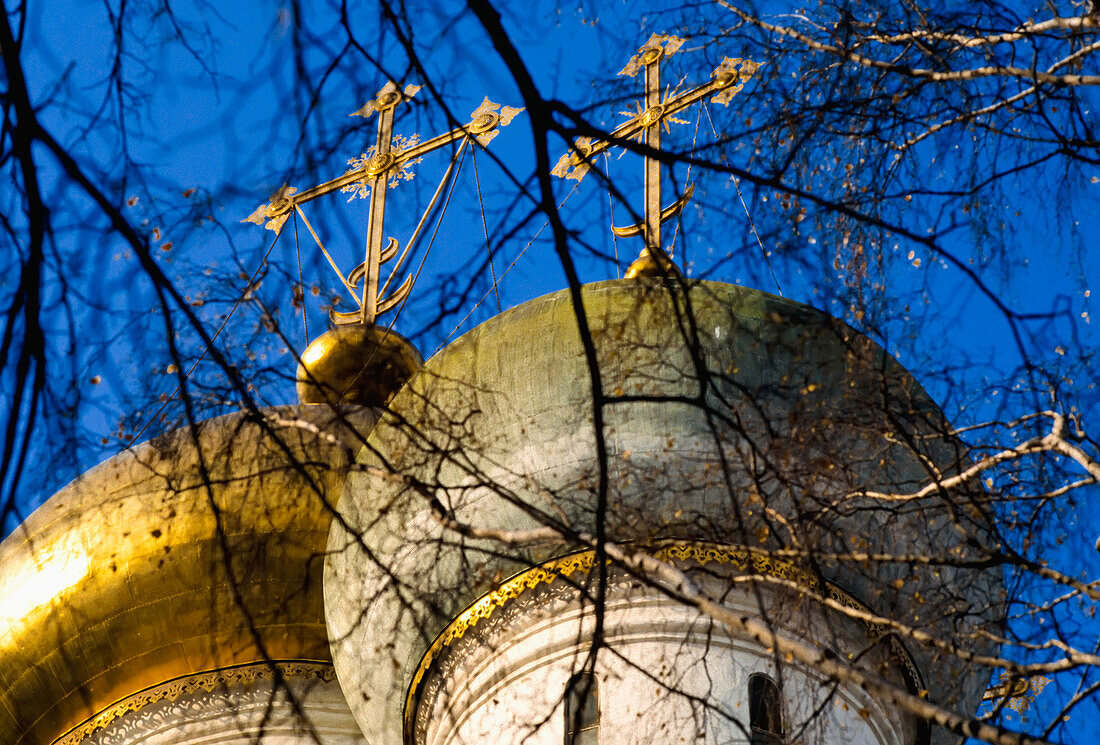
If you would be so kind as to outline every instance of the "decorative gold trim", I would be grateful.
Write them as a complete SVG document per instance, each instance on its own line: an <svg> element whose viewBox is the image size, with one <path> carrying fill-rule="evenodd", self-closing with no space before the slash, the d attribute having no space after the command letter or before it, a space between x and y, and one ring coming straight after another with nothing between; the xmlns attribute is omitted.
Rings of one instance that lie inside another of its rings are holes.
<svg viewBox="0 0 1100 745"><path fill-rule="evenodd" d="M548 585L560 577L569 577L579 572L587 573L596 565L595 550L584 550L553 559L521 572L506 580L497 588L477 599L451 621L426 650L419 663L408 688L403 714L406 744L411 745L416 701L421 683L433 663L444 649L463 637L465 633L526 592L544 584ZM868 606L836 585L790 562L777 559L762 552L738 546L702 541L666 541L654 547L652 556L661 561L686 561L702 566L711 563L725 564L740 570L791 581L843 605L867 613L874 613ZM866 621L860 621L874 639L885 639L891 656L901 669L909 691L922 697L928 695L922 676L903 643L885 627Z"/></svg>
<svg viewBox="0 0 1100 745"><path fill-rule="evenodd" d="M335 673L332 663L309 660L281 660L279 661L246 664L211 670L176 678L138 692L116 702L54 740L53 745L77 745L98 730L105 728L121 718L164 700L174 701L182 696L204 691L210 694L217 689L235 686L249 686L259 682L273 679L277 668L282 679L304 679L313 678L327 682L335 681Z"/></svg>

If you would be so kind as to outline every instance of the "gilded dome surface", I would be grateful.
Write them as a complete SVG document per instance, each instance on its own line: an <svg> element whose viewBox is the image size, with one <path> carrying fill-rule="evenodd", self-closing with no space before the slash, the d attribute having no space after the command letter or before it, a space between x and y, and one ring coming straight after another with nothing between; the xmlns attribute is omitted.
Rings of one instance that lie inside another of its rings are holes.
<svg viewBox="0 0 1100 745"><path fill-rule="evenodd" d="M951 550L967 555L959 527L981 536L987 528L976 509L948 516L942 502L914 502L906 511L859 495L863 490L908 491L928 482L931 467L951 474L967 457L936 406L897 362L859 332L817 310L758 291L719 283L615 280L581 288L590 345L585 344L569 292L562 291L525 303L480 325L435 355L391 402L358 458L364 467L351 475L340 508L346 522L333 524L325 570L326 610L336 668L358 722L370 742L400 742L405 691L423 653L454 616L505 578L570 547L519 539L513 546L490 538L492 531L520 531L553 523L593 535L602 516L608 537L616 541L690 540L769 548L786 545L784 523L819 557L842 550L907 554ZM996 571L970 573L963 588L953 574L899 563L831 562L823 558L813 568L886 616L931 631L948 615L961 627L986 622L998 612L1000 578ZM914 650L934 700L960 706L975 705L989 675L924 650ZM462 536L447 523L475 527ZM600 510L601 482L606 483L606 510ZM602 440L597 438L597 413L603 417Z"/></svg>
<svg viewBox="0 0 1100 745"><path fill-rule="evenodd" d="M293 660L330 661L323 617L321 566L332 508L344 480L350 452L360 443L349 427L368 428L375 416L370 410L353 408L340 417L327 407L288 407L212 419L135 447L108 460L53 496L0 546L0 743L48 743L124 697L182 676L260 662ZM316 434L319 428L348 442L347 446Z"/></svg>

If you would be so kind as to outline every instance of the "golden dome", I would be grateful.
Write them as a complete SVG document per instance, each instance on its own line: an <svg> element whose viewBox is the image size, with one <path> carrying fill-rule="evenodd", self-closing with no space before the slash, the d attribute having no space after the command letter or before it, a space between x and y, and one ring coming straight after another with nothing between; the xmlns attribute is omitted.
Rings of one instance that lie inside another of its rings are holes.
<svg viewBox="0 0 1100 745"><path fill-rule="evenodd" d="M188 428L135 447L97 466L52 497L0 546L0 742L45 745L123 698L178 677L248 663L331 659L323 614L321 568L332 508L344 483L349 457L375 418L369 410L352 407L340 413L317 407L286 407L260 411L258 416L237 414L199 423L195 437ZM310 432L319 428L349 443L346 449Z"/></svg>
<svg viewBox="0 0 1100 745"><path fill-rule="evenodd" d="M303 352L297 374L297 390L300 402L308 404L329 403L346 403L376 407L384 405L422 365L422 359L413 345L406 339L392 330L374 325L352 324L336 327L317 338Z"/></svg>

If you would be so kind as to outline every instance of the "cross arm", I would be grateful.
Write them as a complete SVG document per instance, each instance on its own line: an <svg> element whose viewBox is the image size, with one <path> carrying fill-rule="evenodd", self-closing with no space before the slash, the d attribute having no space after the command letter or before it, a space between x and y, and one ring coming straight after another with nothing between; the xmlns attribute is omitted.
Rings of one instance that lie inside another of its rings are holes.
<svg viewBox="0 0 1100 745"><path fill-rule="evenodd" d="M300 205L367 179L373 179L390 173L426 154L470 136L485 148L498 133L501 127L506 126L523 110L494 103L486 97L480 106L472 112L470 121L464 125L420 143L370 159L365 165L347 172L336 178L300 192L293 188L285 185L273 195L269 203L260 205L249 217L241 221L264 225L278 234L296 205ZM365 106L363 110L370 113Z"/></svg>
<svg viewBox="0 0 1100 745"><path fill-rule="evenodd" d="M646 109L612 131L608 139L603 140L584 137L578 138L570 152L562 156L552 171L555 176L579 180L586 174L594 157L621 141L638 135L647 128L655 125L709 96L713 96L712 101L726 106L760 66L751 60L738 58L726 58L712 73L710 81L666 100L660 105Z"/></svg>
<svg viewBox="0 0 1100 745"><path fill-rule="evenodd" d="M500 128L508 125L523 109L500 105L492 102L486 97L480 106L472 112L470 121L462 126L418 144L410 146L396 155L398 165L413 160L423 155L467 137L472 137L480 146L485 147L499 134Z"/></svg>

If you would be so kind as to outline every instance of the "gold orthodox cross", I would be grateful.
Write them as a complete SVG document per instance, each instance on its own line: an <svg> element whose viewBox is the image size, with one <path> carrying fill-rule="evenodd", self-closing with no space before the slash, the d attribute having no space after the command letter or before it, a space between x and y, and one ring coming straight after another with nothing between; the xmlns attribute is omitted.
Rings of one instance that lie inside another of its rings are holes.
<svg viewBox="0 0 1100 745"><path fill-rule="evenodd" d="M264 225L278 235L290 215L296 212L304 218L299 205L338 190L370 194L369 216L364 260L345 277L306 221L307 226L345 287L355 296L359 280L364 280L361 296L355 297L360 309L352 313L330 312L336 324L356 323L373 324L378 316L397 306L410 292L413 280L410 274L394 292L384 297L387 288L417 240L421 228L450 177L459 154L471 138L484 148L522 110L493 103L487 97L472 114L469 123L423 142L416 135L406 140L393 134L394 108L414 96L421 87L408 84L402 91L391 81L370 101L352 115L368 118L374 113L378 114L376 142L369 155L349 161L354 167L339 177L299 193L293 187L285 186L275 193L268 204L261 205L244 221ZM383 248L385 210L388 187L401 178L412 178L405 169L426 154L459 141L462 142L423 217L407 243L389 279L379 289L381 266L398 255L398 241L391 237Z"/></svg>
<svg viewBox="0 0 1100 745"><path fill-rule="evenodd" d="M710 96L712 101L726 106L758 69L758 64L750 60L728 57L712 72L710 82L678 94L674 91L662 93L660 75L661 60L674 54L685 41L679 37L653 34L618 74L633 77L642 69L645 73L645 105L637 112L627 112L631 119L611 132L610 137L604 141L582 136L576 140L570 153L561 157L552 172L556 176L580 180L588 171L595 157L624 139L644 139L646 146L655 151L660 149L661 127L668 128L670 122L683 123L673 118L676 113ZM661 224L677 215L691 197L693 187L689 186L678 200L668 207L662 208L661 162L650 153L645 156L644 217L642 222L622 228L611 227L620 236L643 235L646 248L653 255L665 258L661 237Z"/></svg>
<svg viewBox="0 0 1100 745"><path fill-rule="evenodd" d="M1051 680L1039 674L1030 678L1014 677L1006 672L1001 675L1001 683L991 687L985 691L982 697L982 701L996 701L1007 699L1005 706L1022 715Z"/></svg>

